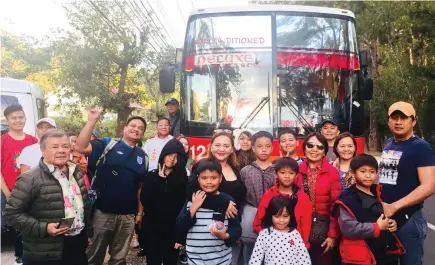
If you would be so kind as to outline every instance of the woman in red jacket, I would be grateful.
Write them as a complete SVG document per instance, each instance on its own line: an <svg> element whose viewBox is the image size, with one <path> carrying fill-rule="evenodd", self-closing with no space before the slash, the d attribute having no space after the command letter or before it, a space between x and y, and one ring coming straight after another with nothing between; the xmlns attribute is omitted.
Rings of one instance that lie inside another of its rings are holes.
<svg viewBox="0 0 435 265"><path fill-rule="evenodd" d="M301 236L308 250L310 246L309 241L310 230L312 221L311 219L312 215L312 206L308 196L303 191L299 186L295 183L299 169L298 164L295 160L289 157L283 157L275 161L274 166L277 178L277 182L275 186L266 191L262 197L258 207L256 215L253 224L254 231L259 234L263 228L263 219L266 214L266 210L269 206L269 202L276 196L287 196L296 201L296 204L294 212L297 226L296 227Z"/></svg>
<svg viewBox="0 0 435 265"><path fill-rule="evenodd" d="M342 190L341 183L338 170L328 163L325 158L326 154L325 150L328 146L327 141L324 136L319 133L315 132L308 135L303 143L303 149L306 159L299 167L300 173L298 177L297 183L309 197L312 204L313 210L312 222L310 234L310 248L309 250L313 265L333 265L334 250L339 234L339 229L336 218L331 215L331 211Z"/></svg>

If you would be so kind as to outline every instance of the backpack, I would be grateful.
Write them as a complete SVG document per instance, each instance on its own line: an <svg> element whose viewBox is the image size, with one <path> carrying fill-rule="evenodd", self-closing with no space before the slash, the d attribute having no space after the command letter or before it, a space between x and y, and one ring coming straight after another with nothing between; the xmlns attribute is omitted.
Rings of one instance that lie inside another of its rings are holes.
<svg viewBox="0 0 435 265"><path fill-rule="evenodd" d="M95 208L95 204L98 198L98 194L95 181L97 178L98 169L100 164L100 162L103 166L106 160L106 155L112 150L115 145L119 143L121 139L117 138L112 138L109 142L104 149L103 152L96 162L96 169L93 177L91 183L90 188L88 192L87 213L88 214L84 214L90 218L92 218L93 212ZM145 158L145 162L144 160L145 171L148 171L148 167L149 159L146 153L144 151ZM128 156L126 160L130 159L129 158ZM123 164L123 162L120 163Z"/></svg>

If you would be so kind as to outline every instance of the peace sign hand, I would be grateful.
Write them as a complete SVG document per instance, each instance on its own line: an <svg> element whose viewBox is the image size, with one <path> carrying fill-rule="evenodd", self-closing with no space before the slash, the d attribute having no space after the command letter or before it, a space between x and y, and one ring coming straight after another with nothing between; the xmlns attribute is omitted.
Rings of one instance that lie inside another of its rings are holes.
<svg viewBox="0 0 435 265"><path fill-rule="evenodd" d="M158 170L159 174L160 177L164 178L168 177L165 175L165 165L164 163L162 168L159 162L158 166Z"/></svg>

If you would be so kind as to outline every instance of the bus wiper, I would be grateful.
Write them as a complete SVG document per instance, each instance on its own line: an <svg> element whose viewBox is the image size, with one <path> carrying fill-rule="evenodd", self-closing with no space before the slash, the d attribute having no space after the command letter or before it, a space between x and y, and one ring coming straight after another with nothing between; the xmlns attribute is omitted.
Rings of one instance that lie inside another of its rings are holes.
<svg viewBox="0 0 435 265"><path fill-rule="evenodd" d="M253 110L247 117L239 127L239 129L243 129L247 127L247 126L258 114L266 104L270 101L270 97L263 97L261 100Z"/></svg>
<svg viewBox="0 0 435 265"><path fill-rule="evenodd" d="M283 104L289 109L298 120L304 129L305 130L311 133L312 132L314 132L314 129L313 129L311 125L310 127L308 121L304 118L302 114L299 113L299 112L292 103L291 104L288 100L281 97L280 99Z"/></svg>

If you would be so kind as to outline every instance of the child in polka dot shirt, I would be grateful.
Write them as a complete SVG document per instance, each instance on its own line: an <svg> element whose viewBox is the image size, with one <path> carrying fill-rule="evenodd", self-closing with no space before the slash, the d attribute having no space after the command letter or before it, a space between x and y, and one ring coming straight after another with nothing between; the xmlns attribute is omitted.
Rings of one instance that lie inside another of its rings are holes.
<svg viewBox="0 0 435 265"><path fill-rule="evenodd" d="M275 196L270 202L263 220L263 228L258 237L250 260L249 265L311 265L311 260L307 249L299 232L295 229L297 226L294 212L295 202L286 196Z"/></svg>

